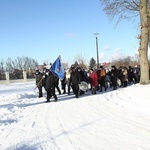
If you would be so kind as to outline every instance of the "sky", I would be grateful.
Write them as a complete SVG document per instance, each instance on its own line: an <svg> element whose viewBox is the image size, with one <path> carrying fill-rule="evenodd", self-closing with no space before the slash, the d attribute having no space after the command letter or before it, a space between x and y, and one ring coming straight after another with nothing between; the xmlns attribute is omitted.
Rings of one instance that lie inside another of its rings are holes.
<svg viewBox="0 0 150 150"><path fill-rule="evenodd" d="M109 87L106 92L101 93L99 92L95 95L90 95L91 91L89 90L83 95L76 99L72 93L69 95L65 94L59 95L57 91L55 92L58 96L58 101L55 103L53 97L50 103L45 103L46 99L46 94L43 89L44 96L41 98L37 98L38 94L36 90L32 90L35 88L35 81L31 82L27 82L4 84L0 84L0 149L3 150L150 150L150 102L150 85L142 85L138 84L129 86L125 88L119 88L114 91Z"/></svg>
<svg viewBox="0 0 150 150"><path fill-rule="evenodd" d="M71 64L75 62L77 56L81 56L85 59L88 65L91 58L97 59L96 44L96 39L93 33L99 33L98 40L99 62L106 62L110 61L119 57L128 56L134 56L137 51L139 43L138 39L136 38L139 33L139 21L134 21L122 20L116 27L116 20L111 22L103 11L103 8L99 0L76 0L74 1L68 0L10 0L0 0L0 52L1 50L0 60L10 58L14 60L18 57L26 56L35 59L39 64L43 64L43 62L53 63L60 54L62 62Z"/></svg>

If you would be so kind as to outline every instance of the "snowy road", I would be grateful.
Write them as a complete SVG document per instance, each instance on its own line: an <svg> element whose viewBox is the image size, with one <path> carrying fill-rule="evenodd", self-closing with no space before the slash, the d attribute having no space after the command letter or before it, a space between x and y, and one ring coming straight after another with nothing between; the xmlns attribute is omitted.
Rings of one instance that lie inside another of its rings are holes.
<svg viewBox="0 0 150 150"><path fill-rule="evenodd" d="M35 93L29 92L33 85L29 83L29 88L28 93L16 94L11 94L6 97L1 96L0 113L1 114L0 121L0 149L3 150L111 150L150 150L150 104L150 97L146 95L143 99L140 95L137 97L131 92L137 89L129 86L127 89L119 89L115 91L109 91L102 94L92 95L88 93L76 100L73 95L59 95L58 102L53 101L49 103L44 103L46 98L41 98L39 99ZM16 86L16 89L19 93L19 90ZM148 92L148 89L144 92ZM1 89L0 93L3 93Z"/></svg>
<svg viewBox="0 0 150 150"><path fill-rule="evenodd" d="M6 84L0 84L0 96L7 96L9 94L14 94L15 93L20 94L24 93L28 91L33 91L35 87L35 82L25 82L27 83L21 82L23 83L13 83L8 85Z"/></svg>

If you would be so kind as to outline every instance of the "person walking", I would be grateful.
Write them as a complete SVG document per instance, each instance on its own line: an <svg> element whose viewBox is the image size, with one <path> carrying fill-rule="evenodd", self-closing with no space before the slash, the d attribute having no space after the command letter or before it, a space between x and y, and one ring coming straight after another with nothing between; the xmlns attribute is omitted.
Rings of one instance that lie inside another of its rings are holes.
<svg viewBox="0 0 150 150"><path fill-rule="evenodd" d="M134 76L133 69L130 65L128 68L128 81L129 79L128 83L130 84L133 84L134 82Z"/></svg>
<svg viewBox="0 0 150 150"><path fill-rule="evenodd" d="M66 72L66 78L67 90L69 96L70 94L70 86L71 88L70 81L70 69L67 69Z"/></svg>
<svg viewBox="0 0 150 150"><path fill-rule="evenodd" d="M107 88L105 83L106 71L103 67L103 66L100 67L100 71L99 74L100 72L99 76L99 80L100 88L99 92L103 92L103 86L105 91L107 90Z"/></svg>
<svg viewBox="0 0 150 150"><path fill-rule="evenodd" d="M70 80L70 84L74 93L76 98L80 97L79 96L79 90L80 76L78 71L73 64L71 67L72 72L71 70Z"/></svg>
<svg viewBox="0 0 150 150"><path fill-rule="evenodd" d="M45 102L50 102L51 97L53 96L55 100L56 103L57 101L57 97L55 93L55 89L56 83L55 82L55 78L53 74L50 70L47 70L45 76L44 86L46 91L47 91L47 98L46 96L47 101Z"/></svg>
<svg viewBox="0 0 150 150"><path fill-rule="evenodd" d="M66 83L67 85L66 76L66 72L64 73L64 77L61 81L61 84L63 92L63 94L66 94Z"/></svg>
<svg viewBox="0 0 150 150"><path fill-rule="evenodd" d="M98 84L98 78L96 72L94 72L94 71L91 67L90 71L89 80L89 84L90 82L92 94L96 94L96 92Z"/></svg>
<svg viewBox="0 0 150 150"><path fill-rule="evenodd" d="M123 66L121 71L121 75L122 87L127 87L128 79L128 73L127 68Z"/></svg>
<svg viewBox="0 0 150 150"><path fill-rule="evenodd" d="M139 83L140 79L140 67L137 66L139 65L135 65L133 69L134 77L135 84L138 83Z"/></svg>
<svg viewBox="0 0 150 150"><path fill-rule="evenodd" d="M112 67L111 72L112 80L112 84L113 90L116 90L117 88L117 83L118 73L118 69L114 66L110 66Z"/></svg>
<svg viewBox="0 0 150 150"><path fill-rule="evenodd" d="M39 99L41 97L43 97L43 93L42 89L43 85L43 73L41 72L37 69L35 75L36 73L36 88L37 86L39 93L39 97L38 95Z"/></svg>

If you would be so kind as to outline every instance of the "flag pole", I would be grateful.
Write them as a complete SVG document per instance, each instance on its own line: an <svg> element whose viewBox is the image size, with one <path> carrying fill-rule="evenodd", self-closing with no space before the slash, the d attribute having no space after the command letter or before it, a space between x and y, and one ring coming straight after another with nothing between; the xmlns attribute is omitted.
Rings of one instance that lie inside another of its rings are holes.
<svg viewBox="0 0 150 150"><path fill-rule="evenodd" d="M55 63L58 58L61 58L60 54L52 64L50 68L51 70L52 65Z"/></svg>
<svg viewBox="0 0 150 150"><path fill-rule="evenodd" d="M42 81L43 79L43 75L40 80L37 84L35 88L34 87L34 91L39 85Z"/></svg>

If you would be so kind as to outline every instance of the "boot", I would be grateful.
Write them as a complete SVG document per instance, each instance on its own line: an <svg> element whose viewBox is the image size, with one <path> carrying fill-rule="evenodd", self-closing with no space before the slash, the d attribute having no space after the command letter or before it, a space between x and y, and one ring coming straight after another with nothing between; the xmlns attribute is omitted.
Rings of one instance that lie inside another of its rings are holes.
<svg viewBox="0 0 150 150"><path fill-rule="evenodd" d="M57 96L54 97L55 101L56 103L58 98L57 97Z"/></svg>

